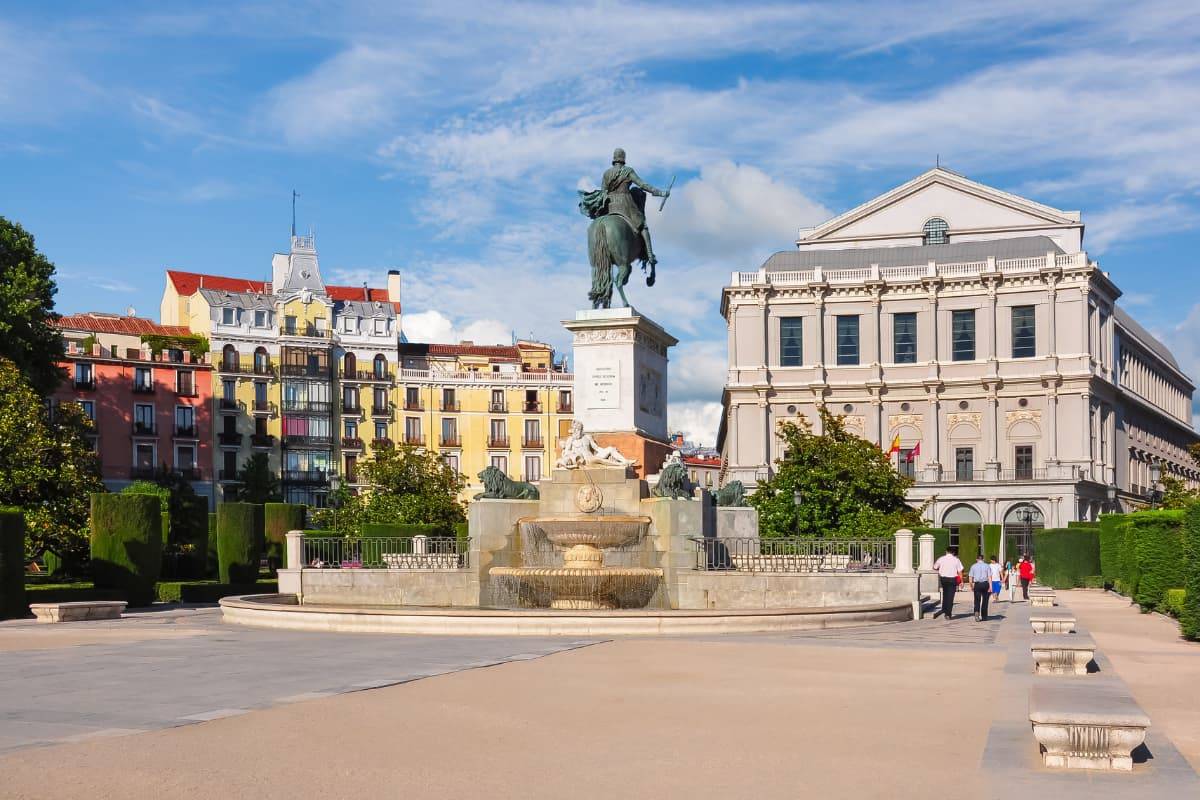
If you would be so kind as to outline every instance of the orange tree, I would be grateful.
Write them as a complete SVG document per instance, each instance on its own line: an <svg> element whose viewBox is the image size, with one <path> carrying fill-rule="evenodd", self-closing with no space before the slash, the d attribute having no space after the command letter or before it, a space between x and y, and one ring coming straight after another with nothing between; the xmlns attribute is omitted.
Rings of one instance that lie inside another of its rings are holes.
<svg viewBox="0 0 1200 800"><path fill-rule="evenodd" d="M777 462L775 476L760 485L748 501L759 513L760 534L766 537L790 536L855 537L890 536L897 528L921 525L920 513L906 503L905 494L913 481L897 473L887 455L876 445L846 430L842 417L831 413L822 406L819 410L821 433L815 433L811 422L802 415L795 421L781 421L777 434L784 446L784 454ZM799 488L801 505L795 506L794 493Z"/></svg>

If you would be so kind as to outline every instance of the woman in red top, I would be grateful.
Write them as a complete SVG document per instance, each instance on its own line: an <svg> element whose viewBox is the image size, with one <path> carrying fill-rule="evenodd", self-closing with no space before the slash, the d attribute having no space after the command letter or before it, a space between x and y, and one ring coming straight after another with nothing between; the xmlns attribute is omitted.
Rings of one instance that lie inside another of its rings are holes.
<svg viewBox="0 0 1200 800"><path fill-rule="evenodd" d="M1024 600L1029 600L1028 590L1031 583L1035 576L1035 572L1033 564L1027 556L1023 556L1018 566L1018 569Z"/></svg>

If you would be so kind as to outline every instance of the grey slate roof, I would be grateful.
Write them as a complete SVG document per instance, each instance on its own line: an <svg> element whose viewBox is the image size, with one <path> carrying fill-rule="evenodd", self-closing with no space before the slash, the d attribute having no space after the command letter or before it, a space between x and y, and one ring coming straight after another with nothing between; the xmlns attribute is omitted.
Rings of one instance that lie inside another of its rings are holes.
<svg viewBox="0 0 1200 800"><path fill-rule="evenodd" d="M200 288L199 292L212 307L232 307L246 309L262 309L271 310L274 306L273 296L257 293L232 292L216 289Z"/></svg>
<svg viewBox="0 0 1200 800"><path fill-rule="evenodd" d="M982 261L990 257L1009 259L1043 256L1048 252L1059 254L1065 252L1048 236L1030 236L986 241L952 242L942 245L927 245L829 249L825 250L805 249L778 252L769 257L764 266L767 271L789 271L810 269L817 266L832 269L869 267L873 263L883 267L923 265L932 260L938 264Z"/></svg>
<svg viewBox="0 0 1200 800"><path fill-rule="evenodd" d="M1181 372L1183 371L1168 347L1152 335L1123 309L1118 304L1114 312L1114 321L1121 327L1132 333L1135 340L1171 366Z"/></svg>
<svg viewBox="0 0 1200 800"><path fill-rule="evenodd" d="M335 313L340 317L345 315L367 318L396 318L396 312L393 304L376 301L340 301L336 304Z"/></svg>

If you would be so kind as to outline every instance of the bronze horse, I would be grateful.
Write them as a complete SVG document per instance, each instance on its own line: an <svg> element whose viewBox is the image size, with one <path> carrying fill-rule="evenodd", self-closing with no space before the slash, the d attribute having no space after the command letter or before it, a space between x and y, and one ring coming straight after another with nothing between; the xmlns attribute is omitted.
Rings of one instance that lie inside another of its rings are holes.
<svg viewBox="0 0 1200 800"><path fill-rule="evenodd" d="M649 270L646 279L647 286L653 286L656 278L654 265L647 262L642 237L624 217L614 214L605 214L594 219L588 227L588 251L592 274L592 285L589 296L594 308L611 308L614 283L625 308L630 305L623 289L630 279L633 261L641 260L643 271ZM644 208L645 194L635 186L632 192L638 205Z"/></svg>

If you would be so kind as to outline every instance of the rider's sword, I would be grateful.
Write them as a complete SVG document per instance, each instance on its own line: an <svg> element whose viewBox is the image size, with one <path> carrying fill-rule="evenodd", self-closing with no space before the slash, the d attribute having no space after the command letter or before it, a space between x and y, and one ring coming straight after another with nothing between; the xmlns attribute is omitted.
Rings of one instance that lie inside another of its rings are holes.
<svg viewBox="0 0 1200 800"><path fill-rule="evenodd" d="M659 211L661 212L664 207L668 196L664 195L660 203ZM666 191L669 193L675 181L676 177L674 174L671 180Z"/></svg>

